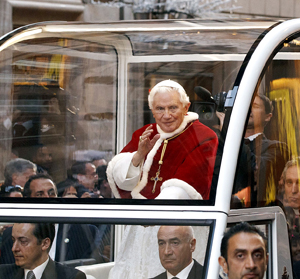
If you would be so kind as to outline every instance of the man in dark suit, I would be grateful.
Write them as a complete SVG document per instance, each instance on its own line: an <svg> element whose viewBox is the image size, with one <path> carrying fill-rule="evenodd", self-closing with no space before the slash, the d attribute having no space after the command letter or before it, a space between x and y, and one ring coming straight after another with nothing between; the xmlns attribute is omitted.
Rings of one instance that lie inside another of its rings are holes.
<svg viewBox="0 0 300 279"><path fill-rule="evenodd" d="M237 173L233 190L233 194L240 198L244 202L246 206L255 206L258 204L264 204L275 200L276 193L279 181L286 162L289 158L289 154L287 146L285 143L268 139L264 134L265 127L270 121L272 117L273 107L272 102L264 95L258 94L254 99L245 134L240 157L238 163L237 169L239 170Z"/></svg>
<svg viewBox="0 0 300 279"><path fill-rule="evenodd" d="M191 257L194 251L196 246L196 238L195 240L192 227L188 226L161 226L157 234L159 250L159 255L162 266L167 270L152 279L154 279L180 278L181 279L198 279L202 278L203 266Z"/></svg>
<svg viewBox="0 0 300 279"><path fill-rule="evenodd" d="M22 223L13 225L12 234L13 245L12 250L15 260L15 264L4 265L0 265L0 278L19 279L28 278L33 279L37 278L46 279L86 279L86 275L82 272L73 268L71 268L55 262L49 257L49 253L55 234L55 228L53 224L45 223Z"/></svg>

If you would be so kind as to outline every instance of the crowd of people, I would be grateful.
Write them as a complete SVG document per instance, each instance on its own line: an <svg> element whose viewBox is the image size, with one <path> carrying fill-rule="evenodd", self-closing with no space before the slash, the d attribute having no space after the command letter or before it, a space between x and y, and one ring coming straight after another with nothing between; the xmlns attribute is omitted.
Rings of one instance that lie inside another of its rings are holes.
<svg viewBox="0 0 300 279"><path fill-rule="evenodd" d="M5 179L0 189L0 197L29 197L28 192L28 188L32 179L35 180L35 178L44 175L54 186L56 194L52 193L49 197L78 198L113 198L107 181L106 170L107 167L105 159L97 159L98 163L97 169L92 160L91 162L84 161L84 162L79 161L74 163L69 170L67 179L56 184L46 170L40 167L34 163L28 160L20 158L16 158L8 162L5 167L4 175ZM48 197L48 196L41 195L39 196L30 196L33 197ZM41 182L39 182L39 187L42 188ZM33 185L37 183L32 182Z"/></svg>
<svg viewBox="0 0 300 279"><path fill-rule="evenodd" d="M56 198L60 197L65 198L104 198L100 193L100 189L107 183L106 172L106 165L100 165L96 168L92 162L75 162L72 166L69 176L66 180L61 182L56 185L50 175L45 172L39 173L35 164L25 159L17 158L7 162L5 170L5 180L1 188L1 197L8 197L33 198ZM111 225L101 224L55 224L54 244L49 252L53 260L64 262L78 260L78 265L85 259L95 263L108 262L112 259L110 258L111 236ZM1 228L1 244L0 249L1 253L0 260L0 264L11 264L15 261L12 249L13 245L12 236L12 225L8 225ZM106 198L112 197L108 190L104 191Z"/></svg>

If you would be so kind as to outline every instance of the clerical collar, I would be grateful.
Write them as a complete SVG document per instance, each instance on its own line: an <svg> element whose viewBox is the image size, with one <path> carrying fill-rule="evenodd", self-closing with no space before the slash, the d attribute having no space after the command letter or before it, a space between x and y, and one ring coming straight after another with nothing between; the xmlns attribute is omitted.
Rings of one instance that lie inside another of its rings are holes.
<svg viewBox="0 0 300 279"><path fill-rule="evenodd" d="M172 279L173 277L177 277L179 279L187 279L192 268L194 264L194 260L192 260L192 262L186 267L176 275L174 275L170 274L167 270L167 279Z"/></svg>
<svg viewBox="0 0 300 279"><path fill-rule="evenodd" d="M46 261L32 270L34 273L36 279L41 279L41 278L46 267L49 261L49 256ZM25 277L23 278L27 278L27 273L31 270L27 269L24 269L24 271Z"/></svg>
<svg viewBox="0 0 300 279"><path fill-rule="evenodd" d="M250 139L248 140L252 141L260 135L264 134L262 133L257 133L255 134L250 136L245 139Z"/></svg>

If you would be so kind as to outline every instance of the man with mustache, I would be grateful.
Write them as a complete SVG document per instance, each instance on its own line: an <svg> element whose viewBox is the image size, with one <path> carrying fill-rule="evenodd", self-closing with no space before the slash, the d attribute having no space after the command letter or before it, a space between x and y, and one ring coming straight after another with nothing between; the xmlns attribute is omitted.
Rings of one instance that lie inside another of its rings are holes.
<svg viewBox="0 0 300 279"><path fill-rule="evenodd" d="M263 233L257 228L251 225L246 222L242 222L229 229L224 235L221 244L221 255L219 258L219 263L225 273L228 275L228 279L241 279L245 278L262 279L267 268L268 257L267 248L267 240Z"/></svg>
<svg viewBox="0 0 300 279"><path fill-rule="evenodd" d="M160 260L162 265L166 270L165 272L152 279L165 279L169 278L192 279L198 279L202 278L202 272L203 268L202 265L192 258L192 253L194 252L196 245L196 238L195 240L192 227L188 226L161 226L157 234Z"/></svg>

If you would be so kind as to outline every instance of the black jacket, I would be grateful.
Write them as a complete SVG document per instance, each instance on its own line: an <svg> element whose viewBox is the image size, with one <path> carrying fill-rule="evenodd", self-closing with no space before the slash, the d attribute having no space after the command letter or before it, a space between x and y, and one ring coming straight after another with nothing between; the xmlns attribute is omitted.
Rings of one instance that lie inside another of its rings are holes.
<svg viewBox="0 0 300 279"><path fill-rule="evenodd" d="M194 259L194 264L189 274L187 279L201 279L202 277L203 268L201 264L200 264L195 260ZM151 279L167 279L167 273L166 271L153 278Z"/></svg>

